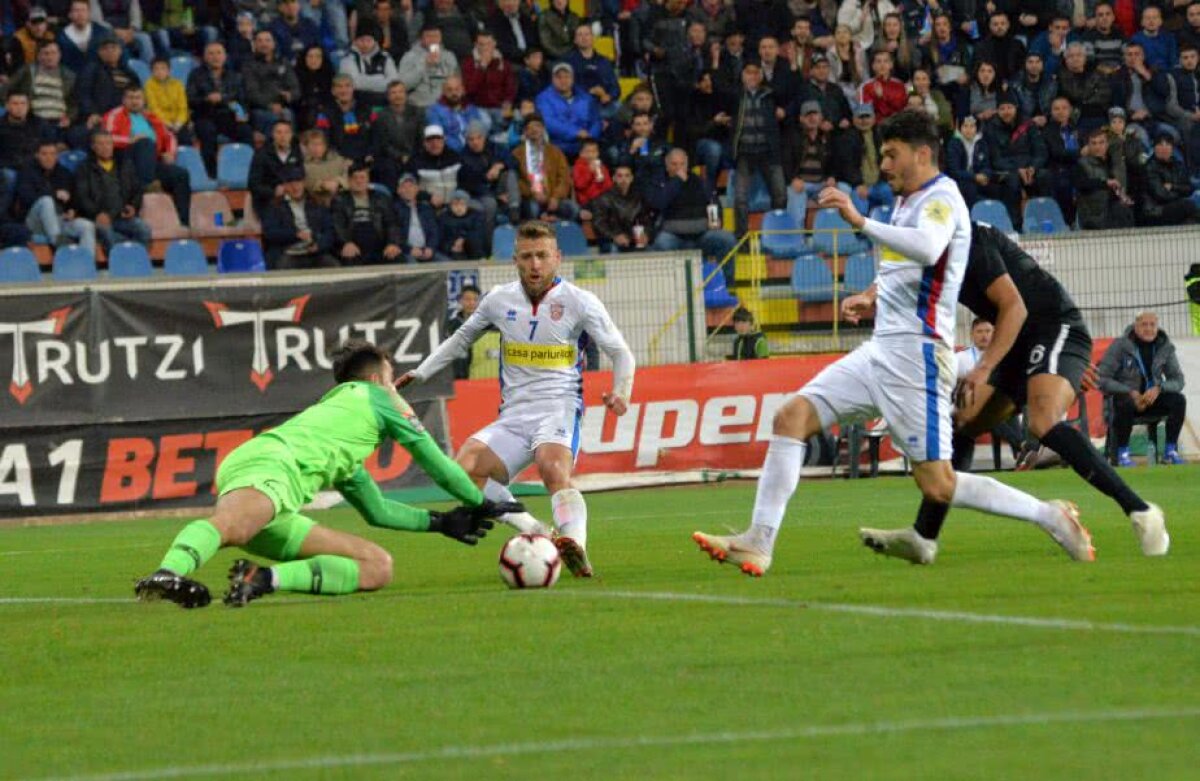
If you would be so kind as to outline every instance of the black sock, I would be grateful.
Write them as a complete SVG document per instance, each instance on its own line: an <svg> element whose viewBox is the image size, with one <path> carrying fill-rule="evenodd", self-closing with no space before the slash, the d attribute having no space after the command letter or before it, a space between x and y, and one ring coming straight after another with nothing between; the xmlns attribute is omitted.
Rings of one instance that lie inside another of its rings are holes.
<svg viewBox="0 0 1200 781"><path fill-rule="evenodd" d="M1060 422L1048 431L1041 439L1041 443L1058 454L1086 481L1101 492L1115 500L1126 514L1149 509L1147 504L1130 488L1082 432L1064 422Z"/></svg>
<svg viewBox="0 0 1200 781"><path fill-rule="evenodd" d="M955 471L964 472L970 472L972 468L976 438L955 432L952 438L952 453L951 462Z"/></svg>
<svg viewBox="0 0 1200 781"><path fill-rule="evenodd" d="M917 518L914 524L914 528L921 537L931 540L936 540L950 508L948 504L934 502L928 499L923 499L918 512Z"/></svg>

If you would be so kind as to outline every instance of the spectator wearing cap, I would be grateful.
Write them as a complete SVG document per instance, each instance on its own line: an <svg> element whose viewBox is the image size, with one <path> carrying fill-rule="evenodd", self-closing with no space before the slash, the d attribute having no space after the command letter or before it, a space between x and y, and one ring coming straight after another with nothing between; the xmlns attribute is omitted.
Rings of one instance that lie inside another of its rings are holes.
<svg viewBox="0 0 1200 781"><path fill-rule="evenodd" d="M490 132L492 124L491 117L486 111L467 102L463 80L457 75L446 79L443 84L443 92L439 101L426 110L426 123L442 126L447 147L460 154L465 145L465 136L467 125L476 124L483 126L486 132Z"/></svg>
<svg viewBox="0 0 1200 781"><path fill-rule="evenodd" d="M1177 37L1163 29L1163 14L1161 9L1154 5L1145 5L1141 12L1141 29L1131 37L1131 42L1141 45L1145 54L1145 62L1148 67L1157 71L1168 71L1177 65L1179 58Z"/></svg>
<svg viewBox="0 0 1200 781"><path fill-rule="evenodd" d="M547 140L545 123L540 114L534 113L525 118L523 138L512 153L517 164L518 182L521 198L520 210L522 219L576 219L579 207L571 200L571 179L567 159L561 150Z"/></svg>
<svg viewBox="0 0 1200 781"><path fill-rule="evenodd" d="M755 174L760 174L767 185L770 195L772 209L782 209L786 203L787 194L781 158L780 132L775 112L776 108L771 89L763 87L761 69L757 63L748 63L743 67L742 89L737 101L732 128L732 153L735 165L736 177L734 184L735 218L737 235L743 235L748 228L749 206L749 193Z"/></svg>
<svg viewBox="0 0 1200 781"><path fill-rule="evenodd" d="M335 196L332 202L332 224L334 235L334 249L344 265L376 264L403 261L401 229L390 197L370 188L370 166L362 161L351 165L346 189Z"/></svg>
<svg viewBox="0 0 1200 781"><path fill-rule="evenodd" d="M306 189L311 200L322 206L329 206L338 193L346 189L348 185L348 174L352 161L331 148L324 132L318 129L310 129L302 133L300 143L304 164Z"/></svg>
<svg viewBox="0 0 1200 781"><path fill-rule="evenodd" d="M408 101L407 88L402 81L394 81L387 89L387 106L378 112L372 130L372 153L374 161L373 173L375 181L383 185L390 191L394 191L400 174L406 167L413 154L422 147L425 124L425 112Z"/></svg>
<svg viewBox="0 0 1200 781"><path fill-rule="evenodd" d="M743 360L764 359L770 356L769 344L765 336L757 326L753 315L749 310L743 307L738 307L735 311L732 318L735 331L732 350L728 360Z"/></svg>
<svg viewBox="0 0 1200 781"><path fill-rule="evenodd" d="M439 209L446 204L451 193L458 188L457 183L461 162L459 154L447 146L443 128L437 125L429 125L424 129L423 148L414 154L409 163L409 170L416 175L422 193L430 202L435 209Z"/></svg>
<svg viewBox="0 0 1200 781"><path fill-rule="evenodd" d="M442 47L442 30L431 22L426 22L418 41L402 58L399 65L399 79L404 82L408 90L408 101L423 110L437 101L441 94L444 81L459 70L458 60L454 53Z"/></svg>
<svg viewBox="0 0 1200 781"><path fill-rule="evenodd" d="M1108 123L1105 127L1108 140L1108 152L1114 162L1124 167L1126 188L1131 197L1136 199L1142 196L1145 190L1145 167L1149 157L1148 148L1142 141L1139 133L1127 124L1125 110L1115 106L1108 111ZM1085 141L1087 136L1081 136Z"/></svg>
<svg viewBox="0 0 1200 781"><path fill-rule="evenodd" d="M1074 224L1075 206L1075 196L1071 183L1071 174L1078 161L1083 143L1074 116L1074 109L1066 95L1054 99L1051 105L1049 121L1041 131L1047 151L1047 165L1052 193L1061 210L1068 225Z"/></svg>
<svg viewBox="0 0 1200 781"><path fill-rule="evenodd" d="M519 103L524 100L535 100L539 94L550 86L550 74L545 62L544 54L539 47L533 46L524 51L522 63L517 70L517 85L516 99Z"/></svg>
<svg viewBox="0 0 1200 781"><path fill-rule="evenodd" d="M475 46L468 58L464 60L462 76L468 102L479 107L488 113L493 127L501 129L507 126L512 116L516 98L517 86L516 72L512 64L505 59L497 47L493 33L487 29L476 32Z"/></svg>
<svg viewBox="0 0 1200 781"><path fill-rule="evenodd" d="M1123 52L1123 68L1112 77L1112 105L1125 109L1127 121L1148 148L1151 138L1161 132L1169 132L1178 139L1178 131L1170 125L1167 105L1172 85L1167 73L1152 68L1145 62L1145 53L1140 43L1129 42Z"/></svg>
<svg viewBox="0 0 1200 781"><path fill-rule="evenodd" d="M811 100L803 103L800 109L800 133L794 154L789 156L791 164L786 172L793 190L806 193L810 197L815 197L824 187L837 186L833 174L833 135L822 128L824 120L819 102Z"/></svg>
<svg viewBox="0 0 1200 781"><path fill-rule="evenodd" d="M706 260L717 262L725 260L737 243L734 235L720 228L719 209L715 201L715 193L707 189L703 180L689 171L687 152L675 147L666 157L665 171L653 182L643 183L642 190L646 205L658 213L659 221L651 249L662 251L673 251L681 249L700 249ZM733 264L732 259L722 267L727 281L733 283Z"/></svg>
<svg viewBox="0 0 1200 781"><path fill-rule="evenodd" d="M875 117L882 120L903 109L906 105L907 95L904 84L892 76L893 62L891 53L885 50L876 50L872 55L871 64L872 78L863 83L859 91L859 102L873 106Z"/></svg>
<svg viewBox="0 0 1200 781"><path fill-rule="evenodd" d="M172 196L182 224L186 226L189 220L191 195L190 178L186 170L175 163L178 146L176 137L155 113L147 111L144 89L135 83L125 88L122 105L104 114L101 126L110 133L118 155L131 161L144 189L156 181L160 183L161 188Z"/></svg>
<svg viewBox="0 0 1200 781"><path fill-rule="evenodd" d="M1057 94L1068 97L1079 113L1078 121L1081 134L1087 134L1091 130L1104 125L1112 98L1112 87L1107 77L1088 64L1086 48L1082 43L1075 42L1068 45L1063 65L1056 77L1058 86Z"/></svg>
<svg viewBox="0 0 1200 781"><path fill-rule="evenodd" d="M97 237L106 249L121 241L135 241L147 246L151 239L150 227L137 217L142 205L143 189L131 162L116 158L111 133L98 128L90 137L91 148L87 159L75 172L72 200L79 216L94 222Z"/></svg>
<svg viewBox="0 0 1200 781"><path fill-rule="evenodd" d="M629 165L618 165L612 175L612 186L591 203L592 224L601 252L608 253L635 251L645 248L649 241L649 233L646 226L649 221L642 195L639 188L635 187L635 177Z"/></svg>
<svg viewBox="0 0 1200 781"><path fill-rule="evenodd" d="M291 105L299 96L299 82L295 70L289 61L278 54L274 35L267 29L256 31L253 38L254 56L242 65L241 74L251 121L256 131L265 135L277 120L294 121Z"/></svg>
<svg viewBox="0 0 1200 781"><path fill-rule="evenodd" d="M409 262L428 262L446 259L436 251L440 237L438 222L434 209L427 198L421 197L416 177L410 173L405 173L400 177L395 205L402 251Z"/></svg>
<svg viewBox="0 0 1200 781"><path fill-rule="evenodd" d="M121 63L123 52L120 42L108 33L97 42L97 59L84 67L76 82L76 92L80 117L89 130L98 126L104 114L121 105L125 88L131 85L140 85L140 78L126 65ZM72 9L78 5L73 2Z"/></svg>
<svg viewBox="0 0 1200 781"><path fill-rule="evenodd" d="M969 208L982 198L995 198L1002 201L1011 197L1012 191L999 184L989 166L986 143L979 132L978 121L974 116L968 114L960 120L958 129L946 144L946 172L957 184ZM1014 204L1010 210L1016 209L1019 204Z"/></svg>
<svg viewBox="0 0 1200 781"><path fill-rule="evenodd" d="M542 91L535 100L535 106L543 118L551 142L572 158L578 153L580 142L586 138L599 138L602 131L602 123L598 104L592 96L577 87L574 82L574 71L570 65L560 62L551 69L551 86Z"/></svg>
<svg viewBox="0 0 1200 781"><path fill-rule="evenodd" d="M1081 229L1085 230L1133 227L1134 220L1131 208L1133 202L1126 193L1126 174L1124 164L1110 153L1108 137L1104 129L1098 128L1091 131L1072 176L1073 185L1078 194L1076 202L1078 222Z"/></svg>
<svg viewBox="0 0 1200 781"><path fill-rule="evenodd" d="M1016 99L1010 92L1004 91L998 99L997 114L983 124L989 159L996 178L1014 194L1006 200L1006 204L1019 202L1022 191L1031 198L1049 194L1048 174L1045 168L1047 157L1045 143L1040 130L1030 121L1020 117ZM1013 214L1013 225L1019 228L1021 215Z"/></svg>
<svg viewBox="0 0 1200 781"><path fill-rule="evenodd" d="M1058 92L1056 76L1048 75L1044 72L1044 64L1039 53L1029 53L1025 58L1022 70L1009 80L1009 90L1018 102L1018 108L1022 116L1028 117L1041 127L1045 126L1050 113L1051 105Z"/></svg>
<svg viewBox="0 0 1200 781"><path fill-rule="evenodd" d="M469 125L466 134L466 145L461 156L461 164L457 177L458 188L467 192L471 199L471 208L483 215L484 225L485 248L490 249L490 238L495 227L497 214L502 208L510 223L514 224L519 220L520 192L517 181L516 162L507 148L490 140L481 125Z"/></svg>
<svg viewBox="0 0 1200 781"><path fill-rule="evenodd" d="M282 198L273 201L261 218L267 265L270 270L308 269L339 266L339 262L332 254L335 238L330 210L307 198L304 169L298 166L287 166L280 171Z"/></svg>
<svg viewBox="0 0 1200 781"><path fill-rule="evenodd" d="M101 43L111 38L115 40L111 28L101 22L92 22L92 10L90 0L70 0L67 14L69 22L58 31L57 39L62 51L62 63L74 73L81 75L87 65L97 62Z"/></svg>
<svg viewBox="0 0 1200 781"><path fill-rule="evenodd" d="M356 100L368 107L383 106L386 102L387 85L400 78L397 66L389 53L381 48L378 41L381 36L378 26L375 22L365 22L358 25L352 47L340 62L339 72L347 75L352 79Z"/></svg>
<svg viewBox="0 0 1200 781"><path fill-rule="evenodd" d="M275 38L280 56L289 60L295 65L309 47L321 45L320 32L318 25L301 14L300 0L276 0L277 15L267 28Z"/></svg>
<svg viewBox="0 0 1200 781"><path fill-rule="evenodd" d="M55 41L55 35L49 23L46 10L40 6L34 6L30 11L25 23L13 36L16 43L20 48L22 64L31 64L35 62L39 45Z"/></svg>
<svg viewBox="0 0 1200 781"><path fill-rule="evenodd" d="M272 201L284 195L281 176L285 168L303 168L302 158L294 145L294 132L291 123L280 120L274 125L268 142L254 152L248 174L248 185L256 214L261 216Z"/></svg>
<svg viewBox="0 0 1200 781"><path fill-rule="evenodd" d="M470 196L466 191L456 190L451 194L447 210L440 218L439 232L440 236L439 245L440 253L452 260L478 259L485 256L485 247L483 227L477 215L470 210Z"/></svg>
<svg viewBox="0 0 1200 781"><path fill-rule="evenodd" d="M838 135L834 147L834 163L832 173L838 181L849 185L857 208L864 214L877 206L890 206L894 200L894 193L881 175L880 165L882 144L874 107L870 104L859 104L854 108L852 127Z"/></svg>
<svg viewBox="0 0 1200 781"><path fill-rule="evenodd" d="M340 73L334 77L331 90L332 99L319 109L315 117L315 127L326 132L330 143L338 152L349 159L356 161L367 159L372 153L372 127L376 113L366 102L357 98L351 77L344 73Z"/></svg>
<svg viewBox="0 0 1200 781"><path fill-rule="evenodd" d="M824 53L814 53L812 57L807 79L798 92L801 102L815 101L820 104L822 116L822 129L829 133L835 129L844 130L851 126L852 115L850 100L845 91L830 79L831 73L830 61Z"/></svg>
<svg viewBox="0 0 1200 781"><path fill-rule="evenodd" d="M1145 198L1140 200L1142 207L1142 223L1149 225L1170 225L1193 224L1197 221L1197 205L1191 198L1194 189L1184 161L1175 157L1175 140L1169 133L1162 133L1155 139L1152 156L1146 166L1147 189Z"/></svg>
<svg viewBox="0 0 1200 781"><path fill-rule="evenodd" d="M529 48L538 46L538 32L536 23L522 6L520 0L497 0L496 9L490 16L487 25L494 35L499 49L504 57L515 66L523 61L525 54Z"/></svg>
<svg viewBox="0 0 1200 781"><path fill-rule="evenodd" d="M590 25L581 25L574 30L574 46L562 60L572 66L577 85L597 101L602 119L607 120L611 119L620 107L620 87L614 64L611 60L597 52L594 47L594 34Z"/></svg>
<svg viewBox="0 0 1200 781"><path fill-rule="evenodd" d="M1116 19L1112 2L1102 0L1095 5L1094 14L1090 20L1094 26L1082 31L1079 39L1085 47L1088 58L1100 74L1106 77L1119 70L1122 64L1122 52L1126 39L1124 35L1115 25Z"/></svg>

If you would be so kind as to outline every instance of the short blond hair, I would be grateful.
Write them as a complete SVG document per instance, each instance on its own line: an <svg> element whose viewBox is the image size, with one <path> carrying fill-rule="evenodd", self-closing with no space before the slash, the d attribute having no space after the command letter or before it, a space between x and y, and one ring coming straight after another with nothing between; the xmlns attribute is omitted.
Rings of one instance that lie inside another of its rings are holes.
<svg viewBox="0 0 1200 781"><path fill-rule="evenodd" d="M528 220L520 225L517 231L517 239L533 240L546 239L556 239L556 234L554 228L549 224L540 220Z"/></svg>

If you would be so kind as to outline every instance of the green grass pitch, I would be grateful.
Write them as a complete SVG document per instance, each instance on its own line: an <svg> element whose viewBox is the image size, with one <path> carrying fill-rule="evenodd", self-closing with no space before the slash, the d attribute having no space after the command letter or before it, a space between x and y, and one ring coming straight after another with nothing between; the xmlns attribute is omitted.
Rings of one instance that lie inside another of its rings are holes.
<svg viewBox="0 0 1200 781"><path fill-rule="evenodd" d="M0 778L573 779L1200 779L1200 467L1127 470L1132 485L1166 509L1174 546L1166 559L1144 559L1120 511L1065 469L1002 478L1042 497L1075 499L1095 537L1098 561L1073 564L1044 534L1029 525L955 510L949 518L937 564L922 568L876 556L857 543L858 525L907 526L919 498L909 479L805 481L793 500L771 571L759 582L711 562L690 542L691 531L743 527L753 499L752 483L591 494L591 555L601 577L587 583L565 579L551 592L509 592L497 577L500 530L474 550L437 536L375 532L343 510L316 514L320 521L376 539L395 554L396 581L381 593L335 598L274 595L241 610L136 604L130 599L133 579L152 570L182 520L0 529ZM217 590L233 554L223 551L199 576ZM549 502L539 497L530 508L545 518Z"/></svg>

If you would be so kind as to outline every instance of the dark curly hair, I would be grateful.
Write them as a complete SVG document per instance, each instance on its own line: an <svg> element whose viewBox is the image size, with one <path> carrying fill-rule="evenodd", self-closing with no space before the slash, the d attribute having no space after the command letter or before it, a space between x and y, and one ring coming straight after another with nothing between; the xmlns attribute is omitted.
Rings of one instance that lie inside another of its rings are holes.
<svg viewBox="0 0 1200 781"><path fill-rule="evenodd" d="M390 356L384 350L369 342L359 339L350 339L338 346L331 355L332 366L335 379L338 383L367 379L371 374L380 372L384 363L390 362Z"/></svg>

